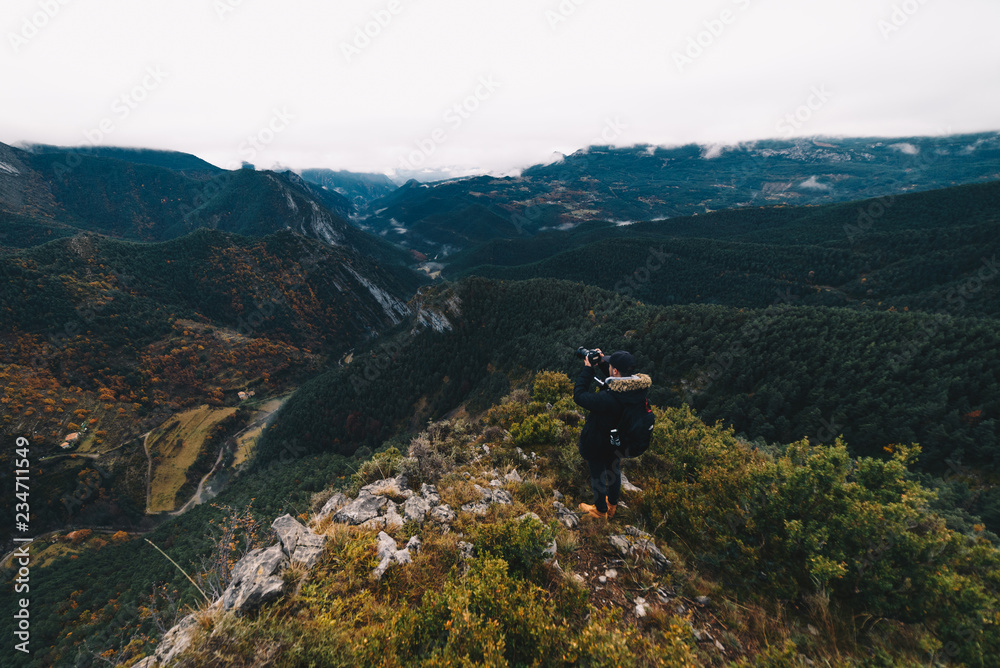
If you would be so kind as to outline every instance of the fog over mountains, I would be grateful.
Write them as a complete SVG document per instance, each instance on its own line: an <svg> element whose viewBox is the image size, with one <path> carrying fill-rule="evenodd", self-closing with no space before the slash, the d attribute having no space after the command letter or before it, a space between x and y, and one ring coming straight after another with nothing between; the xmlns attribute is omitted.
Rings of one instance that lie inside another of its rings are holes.
<svg viewBox="0 0 1000 668"><path fill-rule="evenodd" d="M0 434L30 442L31 507L31 614L32 652L23 665L443 665L501 665L838 666L996 665L1000 658L1000 234L1000 132L930 137L773 139L728 146L591 146L508 175L396 183L384 174L315 168L225 170L191 154L135 148L0 145ZM640 372L650 376L657 423L650 452L625 464L630 483L615 518L595 526L573 510L590 496L587 469L575 446L586 415L571 399L580 345L634 351ZM6 538L0 573L16 577L15 543ZM10 635L18 601L0 604L0 633ZM0 464L12 471L15 453L7 447ZM7 494L3 506L13 517L17 498Z"/></svg>

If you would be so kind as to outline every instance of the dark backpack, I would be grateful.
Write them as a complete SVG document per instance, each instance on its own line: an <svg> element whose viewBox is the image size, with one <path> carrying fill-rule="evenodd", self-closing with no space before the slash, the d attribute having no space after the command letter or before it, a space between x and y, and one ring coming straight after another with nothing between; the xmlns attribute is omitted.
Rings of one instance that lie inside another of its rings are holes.
<svg viewBox="0 0 1000 668"><path fill-rule="evenodd" d="M611 431L611 444L613 449L623 457L638 457L648 450L651 440L652 432L655 422L655 417L647 398L642 404L629 403L625 405L617 427Z"/></svg>

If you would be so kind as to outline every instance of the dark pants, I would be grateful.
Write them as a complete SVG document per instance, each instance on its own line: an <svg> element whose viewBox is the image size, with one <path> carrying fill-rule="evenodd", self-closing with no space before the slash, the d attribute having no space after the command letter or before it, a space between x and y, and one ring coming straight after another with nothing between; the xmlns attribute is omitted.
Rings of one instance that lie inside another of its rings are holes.
<svg viewBox="0 0 1000 668"><path fill-rule="evenodd" d="M591 483L594 496L595 505L598 511L603 513L608 511L608 504L617 505L620 497L621 485L621 459L612 454L587 460L590 471Z"/></svg>

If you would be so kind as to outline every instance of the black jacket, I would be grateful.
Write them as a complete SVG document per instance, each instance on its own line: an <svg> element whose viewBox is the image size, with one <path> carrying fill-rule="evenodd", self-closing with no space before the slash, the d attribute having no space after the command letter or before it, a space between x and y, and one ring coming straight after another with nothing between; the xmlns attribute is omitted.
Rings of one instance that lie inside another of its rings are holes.
<svg viewBox="0 0 1000 668"><path fill-rule="evenodd" d="M632 403L645 403L652 379L644 374L620 378L609 378L604 389L599 392L591 392L590 388L595 379L593 367L584 366L576 382L574 393L574 402L590 412L580 435L579 450L583 459L592 459L601 455L611 455L610 436L611 430L617 427L625 405Z"/></svg>

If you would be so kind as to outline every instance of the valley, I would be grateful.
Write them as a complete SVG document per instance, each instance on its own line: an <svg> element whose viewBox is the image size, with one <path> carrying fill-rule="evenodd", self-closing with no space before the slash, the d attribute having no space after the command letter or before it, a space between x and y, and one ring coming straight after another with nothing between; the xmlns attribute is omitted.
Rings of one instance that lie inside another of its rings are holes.
<svg viewBox="0 0 1000 668"><path fill-rule="evenodd" d="M510 487L524 510L547 516L536 492L559 484L573 496L575 419L565 396L530 403L525 392L574 369L577 345L633 350L654 383L649 400L671 418L654 463L663 475L672 475L671 451L695 431L719 457L747 457L735 470L699 463L729 481L722 497L755 523L786 511L726 493L778 484L751 472L770 468L792 477L844 462L844 494L857 493L852 477L877 468L879 503L908 513L964 559L983 559L960 576L985 600L1000 527L1000 379L997 146L991 136L912 139L916 155L873 140L759 143L715 152L702 147L612 149L596 147L503 179L486 176L399 187L374 175L337 172L224 172L183 153L0 148L0 220L6 235L0 244L0 432L31 437L34 450L32 524L39 530L35 566L48 585L38 604L54 612L35 627L49 646L43 662L115 647L133 659L153 648L162 633L151 619L197 601L196 589L143 540L147 538L206 583L206 564L236 560L218 541L239 528L247 546L265 538L270 520L282 513L308 518L318 494L350 489L358 472L399 465L396 455L455 458L484 445L506 467L521 446L544 454L538 480ZM690 601L707 590L737 605L783 606L802 592L776 596L724 561L755 534L717 516L704 544L695 525L655 535L687 563L677 592ZM659 481L643 472L635 476L649 492L632 515L659 526L671 513L688 512L692 480ZM873 549L860 534L830 553L818 546L811 555L867 570ZM591 570L604 563L600 533L559 538L583 551L563 563ZM881 610L903 624L940 624L933 614L906 611L871 594L857 614ZM791 546L760 558L804 584L810 573ZM813 527L863 516L836 506L834 494L817 507ZM771 622L773 630L812 647L793 627L818 620L799 610L796 622ZM432 554L451 568L450 539L431 534ZM588 604L630 609L627 588ZM839 614L854 604L830 565ZM468 532L494 531L510 518L495 516L481 528L462 517ZM453 429L469 436L442 437L441 450L425 450L424 440ZM465 500L467 484L444 478L446 492ZM900 657L910 649L863 633L871 647L884 642ZM899 522L886 541L917 540ZM762 653L761 638L745 633L738 642ZM54 170L70 161L76 166L57 184ZM802 503L790 481L780 497ZM362 533L350 544L363 551L371 538ZM930 574L923 591L941 592ZM903 484L913 498L890 497ZM539 444L522 434L549 434Z"/></svg>

